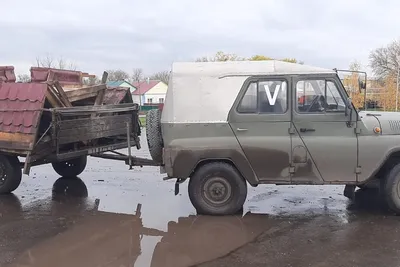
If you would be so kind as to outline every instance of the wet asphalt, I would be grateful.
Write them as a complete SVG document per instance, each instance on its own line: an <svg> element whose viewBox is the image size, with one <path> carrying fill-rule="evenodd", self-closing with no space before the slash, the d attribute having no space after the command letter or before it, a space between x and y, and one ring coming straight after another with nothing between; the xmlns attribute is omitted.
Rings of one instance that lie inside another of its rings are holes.
<svg viewBox="0 0 400 267"><path fill-rule="evenodd" d="M30 267L65 266L114 266L119 267L136 266L142 267L216 266L297 266L333 267L342 266L400 266L400 217L392 216L379 202L376 190L358 190L356 201L351 201L342 196L343 186L281 186L267 185L251 188L242 215L221 217L197 216L188 198L187 183L181 185L180 195L174 196L174 181L163 181L158 168L146 167L131 170L122 162L89 157L87 169L76 179L66 179L58 176L49 165L34 167L30 176L24 176L22 184L13 195L0 197L0 266ZM135 155L149 157L145 142L141 151L134 150Z"/></svg>

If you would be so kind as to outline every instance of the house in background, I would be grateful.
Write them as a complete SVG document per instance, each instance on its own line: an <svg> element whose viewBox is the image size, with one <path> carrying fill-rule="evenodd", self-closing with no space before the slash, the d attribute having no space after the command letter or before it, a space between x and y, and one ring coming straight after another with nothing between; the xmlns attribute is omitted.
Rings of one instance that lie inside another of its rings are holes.
<svg viewBox="0 0 400 267"><path fill-rule="evenodd" d="M136 82L132 84L136 89L132 94L133 101L141 105L148 105L155 104L164 103L167 91L168 85L163 82L159 80L151 80L147 81Z"/></svg>
<svg viewBox="0 0 400 267"><path fill-rule="evenodd" d="M122 81L111 81L107 82L107 86L110 87L126 87L130 88L131 93L135 91L136 89L136 87L130 83L124 80L120 80Z"/></svg>

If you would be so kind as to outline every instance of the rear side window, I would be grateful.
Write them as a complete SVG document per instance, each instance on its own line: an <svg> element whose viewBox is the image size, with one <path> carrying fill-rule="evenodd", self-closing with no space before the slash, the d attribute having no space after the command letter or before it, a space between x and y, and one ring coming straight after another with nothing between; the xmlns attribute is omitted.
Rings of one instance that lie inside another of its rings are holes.
<svg viewBox="0 0 400 267"><path fill-rule="evenodd" d="M238 112L243 113L256 113L258 104L257 103L257 83L253 82L251 83L250 83L243 98L242 98L238 108Z"/></svg>
<svg viewBox="0 0 400 267"><path fill-rule="evenodd" d="M237 111L240 113L261 113L282 114L286 112L288 103L287 92L287 82L284 80L264 80L256 82L251 82L248 87L244 95L239 104Z"/></svg>

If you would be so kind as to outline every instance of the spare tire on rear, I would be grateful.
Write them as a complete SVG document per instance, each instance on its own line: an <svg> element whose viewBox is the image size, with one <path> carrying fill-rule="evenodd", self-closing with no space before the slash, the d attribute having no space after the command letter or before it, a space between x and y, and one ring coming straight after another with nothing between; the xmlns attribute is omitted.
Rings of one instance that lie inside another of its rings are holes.
<svg viewBox="0 0 400 267"><path fill-rule="evenodd" d="M162 163L162 152L163 144L161 128L161 110L157 109L152 109L147 112L146 117L146 129L147 141L150 154L153 160L157 163Z"/></svg>

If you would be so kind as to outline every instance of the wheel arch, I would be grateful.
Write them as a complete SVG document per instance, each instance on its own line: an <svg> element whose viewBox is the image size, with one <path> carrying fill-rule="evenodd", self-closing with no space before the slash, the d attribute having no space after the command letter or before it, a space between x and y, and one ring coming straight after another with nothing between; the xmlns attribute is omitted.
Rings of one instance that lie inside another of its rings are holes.
<svg viewBox="0 0 400 267"><path fill-rule="evenodd" d="M365 182L366 182L374 178L380 179L385 177L388 173L396 164L400 163L400 147L398 148L392 149L384 158L380 165L377 169Z"/></svg>
<svg viewBox="0 0 400 267"><path fill-rule="evenodd" d="M192 169L190 173L189 178L191 178L194 173L201 167L210 163L219 162L223 162L229 164L237 170L243 179L249 183L250 185L254 187L258 185L258 180L254 174L253 172L249 177L248 171L247 173L243 172L232 159L228 158L209 158L205 159L202 159L198 161Z"/></svg>

